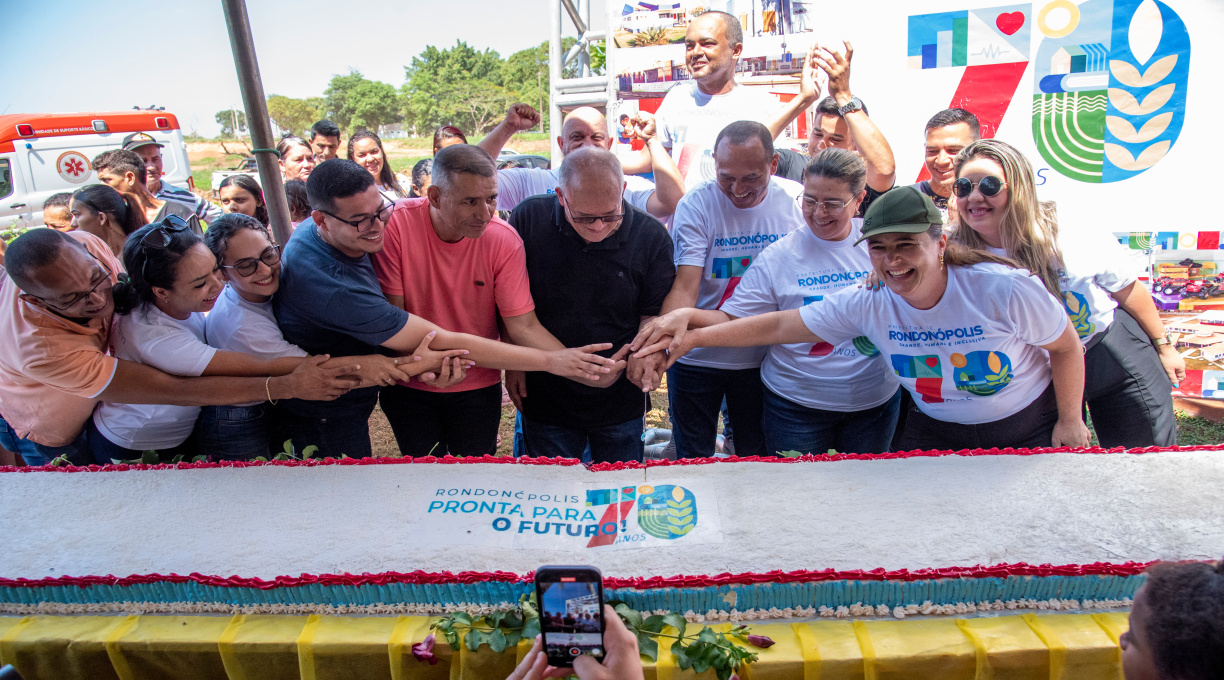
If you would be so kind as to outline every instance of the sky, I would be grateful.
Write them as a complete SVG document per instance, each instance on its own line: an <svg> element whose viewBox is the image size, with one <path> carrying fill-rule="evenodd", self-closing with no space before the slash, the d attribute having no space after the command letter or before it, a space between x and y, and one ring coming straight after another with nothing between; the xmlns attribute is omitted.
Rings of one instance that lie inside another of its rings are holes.
<svg viewBox="0 0 1224 680"><path fill-rule="evenodd" d="M185 135L193 130L207 138L220 134L215 112L242 106L221 0L131 0L92 4L77 0L0 0L0 12L6 27L4 58L0 60L0 113L113 111L157 105L178 116ZM402 86L405 66L428 45L451 47L459 39L478 49L491 48L504 57L549 39L548 0L358 0L354 2L315 0L248 0L248 13L265 92L299 98L321 95L332 77L355 69L368 78ZM593 4L592 26L602 29L603 2ZM574 36L568 17L561 24Z"/></svg>

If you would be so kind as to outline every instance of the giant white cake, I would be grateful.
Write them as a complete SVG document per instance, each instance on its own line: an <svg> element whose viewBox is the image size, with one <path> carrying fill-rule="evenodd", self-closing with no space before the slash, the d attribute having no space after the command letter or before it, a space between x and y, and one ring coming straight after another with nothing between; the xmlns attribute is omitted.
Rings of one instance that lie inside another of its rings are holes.
<svg viewBox="0 0 1224 680"><path fill-rule="evenodd" d="M571 461L494 459L388 460L17 470L0 471L0 514L9 528L0 555L0 613L98 611L393 611L420 613L514 602L540 564L574 563L598 565L612 594L643 610L669 609L704 618L930 613L1024 607L1099 607L1125 603L1138 586L1143 565L1155 560L1208 560L1224 555L1224 525L1218 518L1220 488L1224 488L1224 453L1216 450L1171 450L1142 453L982 452L858 455L760 461L738 460L584 467Z"/></svg>

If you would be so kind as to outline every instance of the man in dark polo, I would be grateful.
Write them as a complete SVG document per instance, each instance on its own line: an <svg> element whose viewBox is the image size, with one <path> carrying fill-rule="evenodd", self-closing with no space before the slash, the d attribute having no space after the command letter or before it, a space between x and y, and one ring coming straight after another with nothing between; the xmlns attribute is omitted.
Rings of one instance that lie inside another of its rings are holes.
<svg viewBox="0 0 1224 680"><path fill-rule="evenodd" d="M596 338L613 343L613 358L621 361L641 324L658 314L675 276L671 238L658 220L622 199L625 182L617 156L599 147L584 147L567 154L560 169L556 194L532 197L519 204L509 218L524 240L531 291L540 323L566 346ZM648 404L646 394L623 373L597 383L561 378L541 372L521 374L507 371L507 388L523 416L523 433L527 451L532 456L580 457L588 443L594 462L641 460L643 420ZM637 367L620 362L619 370L633 372Z"/></svg>

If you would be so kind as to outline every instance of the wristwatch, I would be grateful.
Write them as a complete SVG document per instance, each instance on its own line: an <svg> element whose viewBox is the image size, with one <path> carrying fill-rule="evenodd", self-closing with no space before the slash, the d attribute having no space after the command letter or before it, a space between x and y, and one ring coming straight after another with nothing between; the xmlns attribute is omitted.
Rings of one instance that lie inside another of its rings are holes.
<svg viewBox="0 0 1224 680"><path fill-rule="evenodd" d="M1159 347L1163 345L1172 345L1172 339L1170 333L1166 332L1162 337L1151 340L1151 344L1155 347Z"/></svg>
<svg viewBox="0 0 1224 680"><path fill-rule="evenodd" d="M853 96L849 103L838 108L839 115L843 117L849 113L857 111L863 110L863 105L860 99Z"/></svg>

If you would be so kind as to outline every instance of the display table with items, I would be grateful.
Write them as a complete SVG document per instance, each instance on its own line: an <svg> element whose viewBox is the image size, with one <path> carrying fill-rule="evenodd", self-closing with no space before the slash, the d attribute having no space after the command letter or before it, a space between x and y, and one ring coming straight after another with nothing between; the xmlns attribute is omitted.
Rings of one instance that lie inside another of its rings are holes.
<svg viewBox="0 0 1224 680"><path fill-rule="evenodd" d="M9 527L0 556L0 663L13 663L26 678L183 677L215 678L506 677L538 627L530 577L541 564L591 564L603 570L605 597L631 622L648 657L647 677L670 678L709 666L723 676L727 664L673 653L671 634L695 644L702 627L738 649L741 678L975 678L992 669L1026 677L1116 677L1127 608L1152 560L1217 560L1224 540L1217 502L1224 483L1224 455L1214 449L1107 452L1091 450L921 452L760 460L736 459L582 466L573 461L537 459L381 459L0 470L0 508Z"/></svg>

